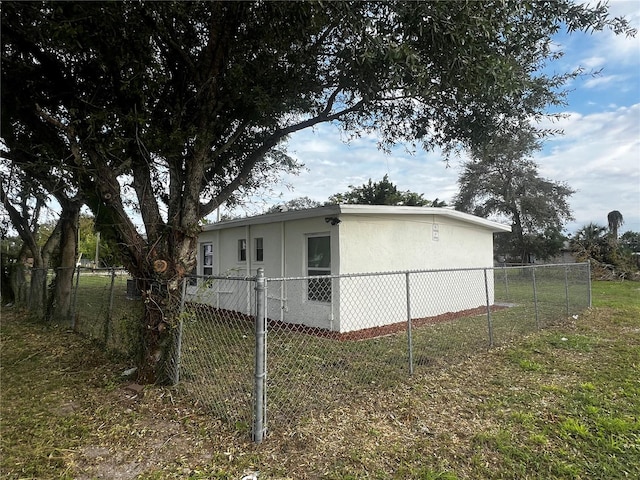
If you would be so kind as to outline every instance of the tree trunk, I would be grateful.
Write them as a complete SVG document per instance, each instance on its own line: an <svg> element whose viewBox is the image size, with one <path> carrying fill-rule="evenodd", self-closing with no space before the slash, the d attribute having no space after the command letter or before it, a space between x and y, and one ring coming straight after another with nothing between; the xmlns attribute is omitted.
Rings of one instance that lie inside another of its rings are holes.
<svg viewBox="0 0 640 480"><path fill-rule="evenodd" d="M43 320L46 309L47 279L47 270L42 261L41 255L33 255L33 265L31 269L31 276L28 299L28 305L30 313L35 318L39 320Z"/></svg>
<svg viewBox="0 0 640 480"><path fill-rule="evenodd" d="M77 253L78 226L80 209L80 205L64 205L59 223L60 227L60 239L59 262L57 267L53 287L51 301L49 305L48 316L49 320L56 323L70 322L72 292Z"/></svg>
<svg viewBox="0 0 640 480"><path fill-rule="evenodd" d="M16 262L9 267L9 280L14 296L14 302L16 306L27 307L28 303L29 287L27 283L27 268L24 262L24 258L19 257Z"/></svg>
<svg viewBox="0 0 640 480"><path fill-rule="evenodd" d="M48 271L51 255L58 247L60 243L60 223L59 221L54 230L42 248L32 248L33 266L31 272L31 277L29 299L29 309L34 318L41 320L45 319L46 315L48 292Z"/></svg>
<svg viewBox="0 0 640 480"><path fill-rule="evenodd" d="M10 281L11 269L13 265L9 263L5 263L5 257L2 257L1 273L0 284L0 299L2 302L2 304L15 304L15 295L12 282Z"/></svg>
<svg viewBox="0 0 640 480"><path fill-rule="evenodd" d="M11 264L9 268L9 280L14 296L14 302L16 306L24 307L28 307L28 290L27 277L26 256L27 248L24 243L18 254L15 263Z"/></svg>
<svg viewBox="0 0 640 480"><path fill-rule="evenodd" d="M137 381L141 383L172 384L175 377L175 332L179 324L180 306L182 291L182 280L184 276L184 269L180 266L187 256L194 256L196 237L184 237L178 244L168 245L174 253L168 256L169 260L158 258L152 263L152 269L144 280L140 282L145 309L142 321L142 348Z"/></svg>
<svg viewBox="0 0 640 480"><path fill-rule="evenodd" d="M199 179L192 176L182 178L180 172L172 172L170 185L184 185L176 194L176 199L168 208L167 217L164 221L153 193L153 183L148 161L144 158L134 161L133 170L135 188L145 229L144 238L137 230L125 208L119 182L113 170L100 161L99 152L89 152L97 171L96 175L86 179L87 185L82 188L87 193L86 202L95 215L103 237L110 239L121 247L124 265L137 282L144 302L144 314L140 320L141 338L138 368L138 382L142 384L157 383L171 383L175 373L173 369L174 333L179 321L179 310L182 280L196 263L196 253L197 237L200 231L199 220L207 213L200 208L198 190L194 186L202 185L202 171ZM135 150L131 158L136 159Z"/></svg>
<svg viewBox="0 0 640 480"><path fill-rule="evenodd" d="M142 348L138 370L138 382L142 384L172 384L175 377L174 341L175 337L174 333L179 321L180 290L170 289L168 284L155 280L146 280L144 282L143 298L145 306L143 321Z"/></svg>
<svg viewBox="0 0 640 480"><path fill-rule="evenodd" d="M512 212L512 234L515 239L515 243L518 253L519 251L520 263L524 264L529 262L525 259L527 256L526 247L524 243L524 234L520 214L517 208L513 208L511 214Z"/></svg>

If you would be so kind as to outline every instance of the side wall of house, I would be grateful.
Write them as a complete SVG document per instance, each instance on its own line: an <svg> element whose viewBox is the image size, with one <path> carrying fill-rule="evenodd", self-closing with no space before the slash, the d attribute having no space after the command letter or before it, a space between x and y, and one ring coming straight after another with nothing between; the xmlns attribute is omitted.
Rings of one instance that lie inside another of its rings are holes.
<svg viewBox="0 0 640 480"><path fill-rule="evenodd" d="M455 219L432 215L406 215L395 217L375 215L344 215L340 225L341 273L355 273L435 269L489 267L493 265L493 235L488 229Z"/></svg>
<svg viewBox="0 0 640 480"><path fill-rule="evenodd" d="M343 221L340 225L341 273L388 272L415 270L464 269L491 267L493 263L493 233L487 229L454 219L435 215L405 215L393 218L371 215L342 216ZM340 279L340 331L345 332L407 321L407 287L411 295L411 318L422 318L479 307L486 304L484 272L480 270L465 271L414 273ZM489 300L493 303L493 276L488 274Z"/></svg>
<svg viewBox="0 0 640 480"><path fill-rule="evenodd" d="M294 324L298 324L310 327L333 330L337 329L335 323L335 316L338 303L334 290L331 302L324 302L309 300L308 291L308 281L300 278L308 276L307 265L307 240L309 236L329 236L331 244L331 272L336 273L339 262L338 238L336 227L325 222L324 217L302 219L285 222L282 227L284 236L283 250L284 258L282 273L265 271L268 277L293 278L293 280L268 282L268 296L267 315L272 319Z"/></svg>
<svg viewBox="0 0 640 480"><path fill-rule="evenodd" d="M331 225L322 217L227 228L202 232L199 239L198 256L198 274L202 275L202 244L212 243L214 255L213 274L235 277L253 277L261 266L268 278L294 278L289 280L272 280L267 283L267 315L270 319L324 329L345 332L407 321L407 285L411 293L411 318L422 318L479 307L487 303L483 271L433 272L409 274L399 273L371 276L356 276L331 280L331 302L309 300L307 276L307 240L309 236L331 236L331 273L336 274L477 268L491 267L493 262L493 235L490 230L462 221L436 215L405 215L394 217L379 215L341 214L339 225ZM249 314L255 313L255 294L253 283L234 280L211 280L190 288L190 299L210 304L218 308ZM258 261L254 242L262 237L263 259ZM245 239L247 247L245 261L239 259L239 241ZM493 276L488 274L490 302L493 302Z"/></svg>
<svg viewBox="0 0 640 480"><path fill-rule="evenodd" d="M256 275L258 268L262 267L267 278L307 277L307 237L312 236L331 236L332 271L336 271L339 257L336 228L326 223L323 217L290 221L227 228L202 232L198 241L198 275L203 275L202 245L212 243L214 255L213 274L231 277L252 277ZM324 329L334 329L333 305L338 305L336 299L329 303L308 300L307 281L299 278L294 280L275 280L267 282L267 315L270 319ZM255 314L255 295L253 283L230 279L206 281L200 278L197 286L191 286L188 291L190 300L209 304L219 308L247 314ZM262 261L257 260L256 242L258 238L262 238ZM246 240L245 261L240 259L239 242Z"/></svg>

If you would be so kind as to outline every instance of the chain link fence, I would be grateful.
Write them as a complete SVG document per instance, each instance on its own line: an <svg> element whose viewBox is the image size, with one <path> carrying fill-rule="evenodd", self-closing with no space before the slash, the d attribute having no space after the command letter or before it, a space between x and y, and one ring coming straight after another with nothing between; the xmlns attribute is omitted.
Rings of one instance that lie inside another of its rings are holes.
<svg viewBox="0 0 640 480"><path fill-rule="evenodd" d="M144 307L136 280L131 278L125 270L110 268L90 268L78 267L74 269L73 286L71 293L71 304L68 327L79 333L95 340L104 345L106 349L127 356L132 355L140 345L139 326ZM48 297L51 293L50 285L56 274L54 269L34 269L26 269L23 281L18 288L26 293L21 295L21 304L31 310L39 303L29 296L29 286L33 275L42 276L42 294Z"/></svg>
<svg viewBox="0 0 640 480"><path fill-rule="evenodd" d="M106 349L129 357L140 347L140 319L143 315L144 307L137 281L130 276L126 271L112 268L98 268L94 269L78 267L75 273L71 309L70 328L83 335L93 339L104 345Z"/></svg>
<svg viewBox="0 0 640 480"><path fill-rule="evenodd" d="M588 263L483 269L445 270L289 278L270 278L196 277L185 284L184 306L180 331L179 374L180 386L218 417L242 429L252 430L255 441L261 441L267 430L284 434L326 412L374 390L391 389L405 381L410 374L421 375L468 358L476 352L508 343L527 334L563 321L590 306L590 275Z"/></svg>
<svg viewBox="0 0 640 480"><path fill-rule="evenodd" d="M197 287L189 286L187 300L184 304L179 330L179 368L177 373L180 386L218 418L242 430L249 432L253 421L255 352L255 278L227 278L199 277Z"/></svg>
<svg viewBox="0 0 640 480"><path fill-rule="evenodd" d="M574 264L426 271L416 271L288 278L240 277L193 277L185 279L176 327L168 375L192 398L219 419L261 441L267 431L287 435L321 415L377 390L392 390L413 375L420 375L463 361L479 351L511 342L522 336L563 321L591 306L589 264ZM107 349L130 355L141 345L140 322L144 309L138 281L121 270L76 268L69 327L102 343Z"/></svg>

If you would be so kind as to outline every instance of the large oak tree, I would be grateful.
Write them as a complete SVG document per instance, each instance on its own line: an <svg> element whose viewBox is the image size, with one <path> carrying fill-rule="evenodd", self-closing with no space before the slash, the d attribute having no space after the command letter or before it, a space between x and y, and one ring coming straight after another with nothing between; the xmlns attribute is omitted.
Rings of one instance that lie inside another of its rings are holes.
<svg viewBox="0 0 640 480"><path fill-rule="evenodd" d="M130 272L148 281L147 295L175 292L183 275L194 266L199 220L225 202L241 201L243 193L297 166L281 149L288 135L323 122L335 122L354 135L376 131L384 148L399 142L416 142L427 148L438 146L448 150L482 143L495 132L508 132L543 115L547 106L563 102L560 86L580 72L546 75L542 67L560 53L552 48L551 36L558 31L614 29L617 33L631 33L625 21L608 18L606 6L587 7L565 0L539 2L503 1L476 2L2 2L2 137L17 138L24 132L42 132L43 141L65 144L66 154L29 160L42 163L42 175L60 175L73 181L96 218L99 231L121 245ZM169 300L149 297L143 321L146 342L140 380L157 381L172 320ZM144 228L137 228L131 208L140 214ZM167 286L154 291L151 284Z"/></svg>

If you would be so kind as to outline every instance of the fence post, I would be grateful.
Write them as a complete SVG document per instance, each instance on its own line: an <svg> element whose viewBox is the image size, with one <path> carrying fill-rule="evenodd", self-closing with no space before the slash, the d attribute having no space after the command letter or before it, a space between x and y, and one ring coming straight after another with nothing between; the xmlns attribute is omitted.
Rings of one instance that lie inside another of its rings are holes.
<svg viewBox="0 0 640 480"><path fill-rule="evenodd" d="M105 347L108 347L108 339L110 330L110 326L112 321L113 307L114 293L115 273L115 269L111 268L111 277L110 290L109 303L106 321L105 320L105 325L103 330L104 342Z"/></svg>
<svg viewBox="0 0 640 480"><path fill-rule="evenodd" d="M539 313L538 308L537 289L535 271L535 266L531 266L532 272L533 293L534 297L534 308L535 312L536 328L540 330Z"/></svg>
<svg viewBox="0 0 640 480"><path fill-rule="evenodd" d="M256 302L255 331L255 358L254 381L254 407L253 430L253 442L260 443L263 441L266 429L264 424L266 404L266 392L265 388L266 376L266 329L265 300L266 282L263 268L258 268L257 274L255 278Z"/></svg>
<svg viewBox="0 0 640 480"><path fill-rule="evenodd" d="M78 292L79 284L80 271L81 267L78 265L76 268L76 282L74 294L72 304L71 311L70 328L75 331L76 325L76 308Z"/></svg>
<svg viewBox="0 0 640 480"><path fill-rule="evenodd" d="M569 298L568 277L568 266L566 265L564 266L565 282L565 288L566 308L566 317L568 318L570 315L570 303Z"/></svg>
<svg viewBox="0 0 640 480"><path fill-rule="evenodd" d="M590 261L587 261L587 277L588 287L587 292L588 308L591 308L592 304L591 280Z"/></svg>
<svg viewBox="0 0 640 480"><path fill-rule="evenodd" d="M410 283L409 272L405 272L406 298L407 320L407 331L408 351L409 373L412 376L414 372L413 367L413 356L412 333L411 303L410 300Z"/></svg>
<svg viewBox="0 0 640 480"><path fill-rule="evenodd" d="M182 283L181 295L181 299L178 312L178 329L176 341L176 347L175 368L173 381L173 385L177 385L179 383L180 379L181 351L183 332L183 316L187 285L187 278L183 278Z"/></svg>
<svg viewBox="0 0 640 480"><path fill-rule="evenodd" d="M111 281L110 290L109 309L108 311L109 321L111 321L113 313L113 305L115 289L115 284L116 272L115 268L111 268Z"/></svg>
<svg viewBox="0 0 640 480"><path fill-rule="evenodd" d="M505 295L507 302L509 299L509 284L506 266L507 265L503 263L503 268L502 266L504 276L505 288Z"/></svg>
<svg viewBox="0 0 640 480"><path fill-rule="evenodd" d="M489 347L493 347L494 345L493 331L492 327L491 308L489 296L488 277L487 272L487 268L484 268L484 275L485 291L487 314L487 319L489 338Z"/></svg>

